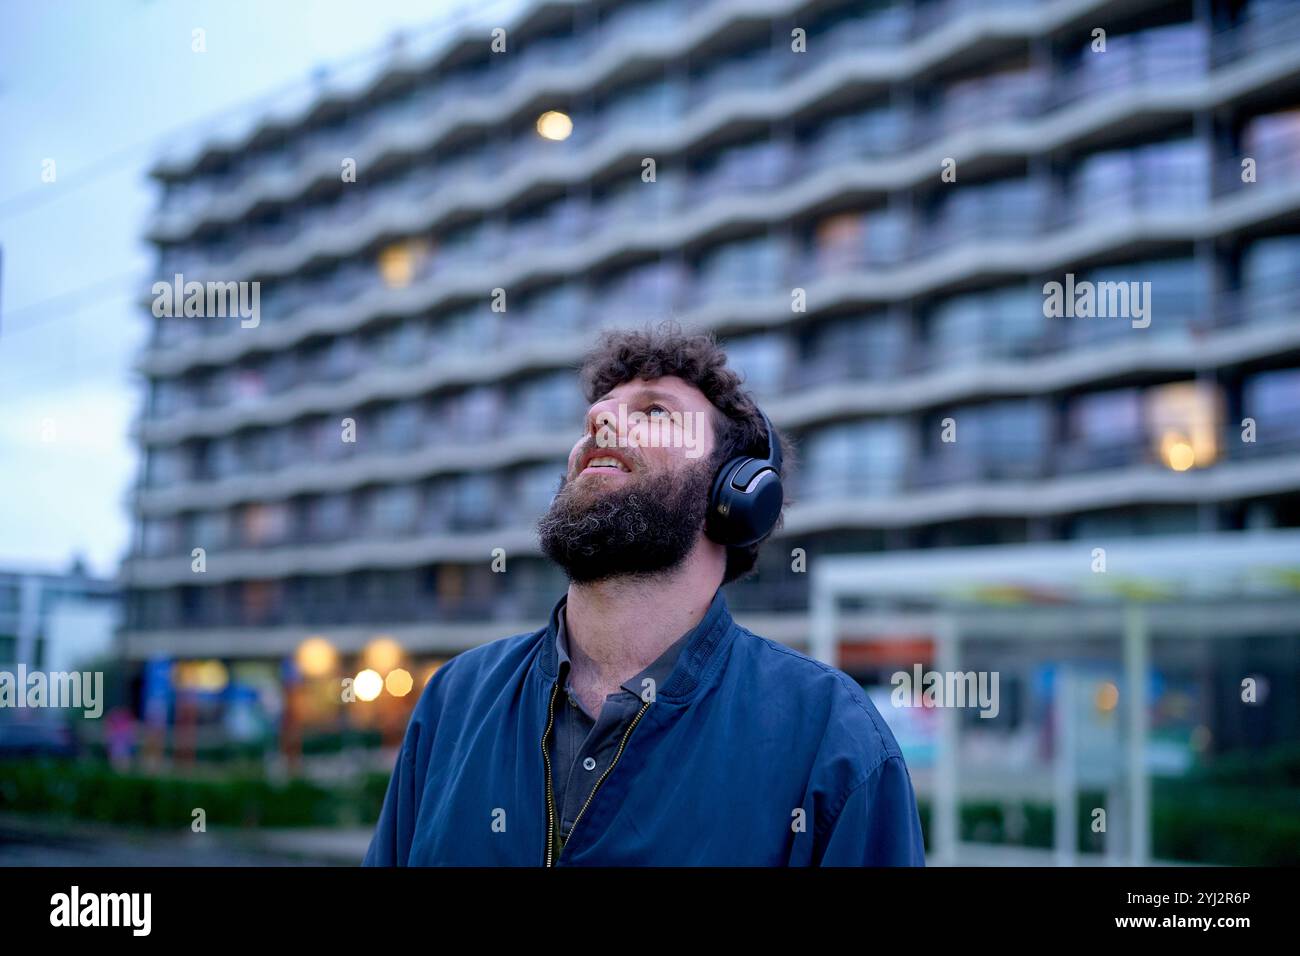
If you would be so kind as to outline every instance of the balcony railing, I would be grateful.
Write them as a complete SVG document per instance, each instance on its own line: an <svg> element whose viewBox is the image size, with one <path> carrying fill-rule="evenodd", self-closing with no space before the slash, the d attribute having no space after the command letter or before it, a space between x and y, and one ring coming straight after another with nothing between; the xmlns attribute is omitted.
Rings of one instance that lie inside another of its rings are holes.
<svg viewBox="0 0 1300 956"><path fill-rule="evenodd" d="M178 629L328 625L335 626L384 624L467 623L545 619L565 589L561 581L550 588L512 582L508 590L502 582L488 582L473 593L438 593L413 582L386 585L353 594L348 577L327 579L325 587L301 589L295 580L276 582L276 588L258 600L240 600L219 587L197 588L183 598L174 593L137 592L129 603L127 628L134 631Z"/></svg>
<svg viewBox="0 0 1300 956"><path fill-rule="evenodd" d="M959 442L944 446L944 452L933 452L913 465L909 485L913 489L927 489L941 486L993 481L1028 481L1042 479L1050 474L1051 455L1047 444L983 445L978 452L963 451ZM968 438L965 443L966 447L973 445Z"/></svg>

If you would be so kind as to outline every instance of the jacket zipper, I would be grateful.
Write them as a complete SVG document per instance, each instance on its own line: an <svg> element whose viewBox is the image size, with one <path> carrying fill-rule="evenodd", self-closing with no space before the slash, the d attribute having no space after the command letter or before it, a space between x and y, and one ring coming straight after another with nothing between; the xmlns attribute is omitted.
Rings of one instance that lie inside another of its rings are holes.
<svg viewBox="0 0 1300 956"><path fill-rule="evenodd" d="M560 684L557 680L552 694L550 714L542 745L547 769L547 785L546 789L548 814L546 863L548 867L553 865L552 853L554 845L555 811L551 783L550 765L546 745L554 715L554 702ZM618 749L612 761L594 785L591 792L575 817L573 825L570 830L569 841L578 823L593 800L599 788L616 766L634 729L650 706L651 701L645 701L629 725L622 738Z"/></svg>
<svg viewBox="0 0 1300 956"><path fill-rule="evenodd" d="M546 780L545 787L547 806L547 845L545 859L545 865L549 868L552 864L552 857L554 845L554 804L552 786L552 776L547 743L551 730L554 718L554 704L559 688L558 679L553 686L548 712L548 720L542 740L541 747L544 760Z"/></svg>

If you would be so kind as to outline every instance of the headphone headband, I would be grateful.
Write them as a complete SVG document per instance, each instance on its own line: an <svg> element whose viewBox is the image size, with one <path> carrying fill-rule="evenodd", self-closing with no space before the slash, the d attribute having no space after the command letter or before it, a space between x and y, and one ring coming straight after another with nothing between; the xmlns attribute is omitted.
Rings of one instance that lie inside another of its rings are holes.
<svg viewBox="0 0 1300 956"><path fill-rule="evenodd" d="M766 413L759 409L759 413L763 420L766 429L767 451L766 456L779 475L783 463L781 447L774 428Z"/></svg>

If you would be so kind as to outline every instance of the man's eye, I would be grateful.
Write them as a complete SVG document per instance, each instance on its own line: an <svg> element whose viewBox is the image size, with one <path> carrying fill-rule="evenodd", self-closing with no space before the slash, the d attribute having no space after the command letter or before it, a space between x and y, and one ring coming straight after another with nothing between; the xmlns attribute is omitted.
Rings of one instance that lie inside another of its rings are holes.
<svg viewBox="0 0 1300 956"><path fill-rule="evenodd" d="M661 412L665 414L669 414L668 410L662 406L656 404L651 406L646 410L650 415L654 415L657 412Z"/></svg>

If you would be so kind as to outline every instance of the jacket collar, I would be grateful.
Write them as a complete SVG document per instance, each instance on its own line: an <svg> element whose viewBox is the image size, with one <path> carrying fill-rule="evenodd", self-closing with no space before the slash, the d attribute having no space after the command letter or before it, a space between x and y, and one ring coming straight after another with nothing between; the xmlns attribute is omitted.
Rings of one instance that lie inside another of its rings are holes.
<svg viewBox="0 0 1300 956"><path fill-rule="evenodd" d="M680 640L680 649L674 666L666 681L658 689L657 696L676 699L689 697L700 685L706 683L712 676L727 644L733 636L734 622L721 588L719 588L700 622ZM559 632L559 618L567 599L567 592L553 605L543 637L538 662L541 672L550 684L558 679L559 663L557 648L557 639Z"/></svg>

